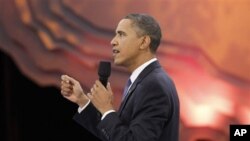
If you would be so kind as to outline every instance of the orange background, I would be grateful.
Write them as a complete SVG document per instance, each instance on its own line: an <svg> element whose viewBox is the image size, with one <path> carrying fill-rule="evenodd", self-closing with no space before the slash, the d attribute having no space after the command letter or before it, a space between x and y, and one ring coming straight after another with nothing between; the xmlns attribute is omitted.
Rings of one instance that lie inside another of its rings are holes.
<svg viewBox="0 0 250 141"><path fill-rule="evenodd" d="M23 74L42 87L53 86L59 88L61 74L68 74L78 79L87 92L97 78L97 68L100 60L112 60L110 41L119 20L129 13L148 13L157 19L162 27L163 39L158 52L158 58L162 65L174 80L178 91L181 103L181 116L180 141L194 141L199 140L224 141L229 140L229 124L250 124L250 39L250 0L158 0L153 1L147 0L128 1L122 0L52 0L0 0L0 50L9 55L14 61ZM120 103L121 92L129 74L123 69L112 65L112 72L110 81L115 94L115 102L117 109Z"/></svg>

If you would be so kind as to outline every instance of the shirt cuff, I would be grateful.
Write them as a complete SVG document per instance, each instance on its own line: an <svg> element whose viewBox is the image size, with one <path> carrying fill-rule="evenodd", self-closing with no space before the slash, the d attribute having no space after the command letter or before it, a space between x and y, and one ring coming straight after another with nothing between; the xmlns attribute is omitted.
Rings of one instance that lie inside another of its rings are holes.
<svg viewBox="0 0 250 141"><path fill-rule="evenodd" d="M102 120L109 114L113 112L115 112L115 110L110 110L106 112L102 115L101 120Z"/></svg>
<svg viewBox="0 0 250 141"><path fill-rule="evenodd" d="M90 100L82 107L78 107L78 113L80 113L89 105L90 101Z"/></svg>

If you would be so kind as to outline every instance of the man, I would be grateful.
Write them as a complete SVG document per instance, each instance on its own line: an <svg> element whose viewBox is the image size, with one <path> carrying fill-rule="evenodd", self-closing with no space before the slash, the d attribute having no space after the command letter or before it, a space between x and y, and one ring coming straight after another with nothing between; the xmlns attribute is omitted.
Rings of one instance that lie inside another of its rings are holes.
<svg viewBox="0 0 250 141"><path fill-rule="evenodd" d="M129 80L131 83L125 91L123 100L118 111L114 111L113 100L113 93L109 82L106 89L98 79L91 89L90 93L86 95L83 91L78 81L66 75L62 75L61 92L64 97L80 106L73 119L103 141L178 141L179 119L179 102L177 93L174 84L162 68L156 58L156 51L160 43L161 37L161 30L158 24L151 16L144 14L129 14L120 21L117 27L115 36L112 40L114 64L116 65L125 67L131 74Z"/></svg>

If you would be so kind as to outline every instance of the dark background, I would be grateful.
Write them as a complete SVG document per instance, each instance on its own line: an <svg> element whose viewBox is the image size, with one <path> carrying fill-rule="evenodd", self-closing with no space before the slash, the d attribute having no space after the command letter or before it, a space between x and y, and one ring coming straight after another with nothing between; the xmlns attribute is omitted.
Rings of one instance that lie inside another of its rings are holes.
<svg viewBox="0 0 250 141"><path fill-rule="evenodd" d="M40 87L30 80L25 77L17 68L13 61L4 53L0 51L0 67L1 65L0 74L0 111L1 115L0 126L0 141L36 141L40 140L47 141L55 140L62 141L99 141L94 137L90 133L73 121L72 117L77 110L77 106L63 98L60 94L60 89L53 87Z"/></svg>
<svg viewBox="0 0 250 141"><path fill-rule="evenodd" d="M97 77L97 68L100 60L112 60L112 48L110 43L117 25L121 18L130 13L147 13L153 16L159 23L162 29L162 41L157 56L162 66L175 82L181 103L180 122L180 141L229 141L229 124L250 124L250 70L250 39L250 14L250 1L244 0L240 1L230 0L193 0L183 1L163 0L159 1L145 0L127 1L105 0L0 0L0 49L1 53L0 60L0 141L54 140L91 141L96 140L89 133L74 122L72 118L77 109L77 106L62 98L59 91L61 74L67 74L77 79L85 91L89 91ZM112 74L110 80L115 97L114 101L115 107L119 107L123 89L129 75L123 68L112 65Z"/></svg>

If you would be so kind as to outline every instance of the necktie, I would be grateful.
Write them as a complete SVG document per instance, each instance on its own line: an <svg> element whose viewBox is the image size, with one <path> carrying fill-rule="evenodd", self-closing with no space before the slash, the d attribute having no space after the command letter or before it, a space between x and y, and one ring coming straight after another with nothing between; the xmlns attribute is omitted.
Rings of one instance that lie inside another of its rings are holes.
<svg viewBox="0 0 250 141"><path fill-rule="evenodd" d="M122 101L124 99L128 91L131 84L132 83L130 79L129 78L123 92L123 96Z"/></svg>

